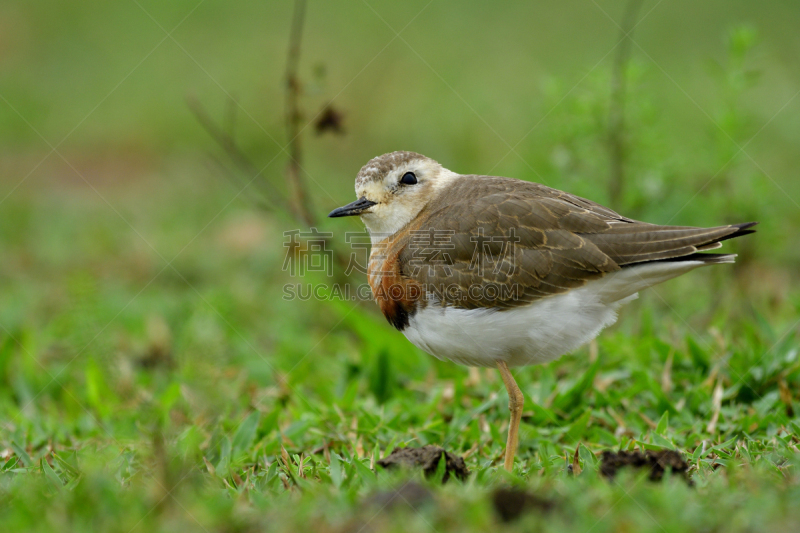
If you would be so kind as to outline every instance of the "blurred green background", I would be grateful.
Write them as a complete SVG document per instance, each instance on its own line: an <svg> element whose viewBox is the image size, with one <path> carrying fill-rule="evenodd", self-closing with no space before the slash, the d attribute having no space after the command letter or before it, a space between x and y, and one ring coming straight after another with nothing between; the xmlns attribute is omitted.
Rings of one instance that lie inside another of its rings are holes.
<svg viewBox="0 0 800 533"><path fill-rule="evenodd" d="M437 419L435 406L454 379L458 396L469 393L466 370L422 354L389 328L370 303L282 300L284 283L298 283L284 271L284 231L307 228L285 215L262 213L248 201L259 189L230 184L210 161L222 153L188 109L187 97L201 103L222 123L232 97L238 102L234 133L239 144L268 181L285 191L284 75L292 2L4 0L0 5L0 394L2 460L27 453L26 467L43 468L38 461L57 449L114 458L118 479L129 480L159 457L151 435L166 435L169 450L203 469L202 456L224 471L242 419L259 412L258 432L238 442L255 457L277 457L283 442L292 454L343 438L356 412L383 413L381 403L412 414L408 426ZM316 134L312 124L302 132L304 173L321 230L334 231L334 242L343 248L345 231L360 230L357 221L327 221L326 212L353 199L353 178L367 159L395 149L421 152L457 172L511 176L567 190L649 222L699 226L759 220L758 234L725 245L741 255L736 267L706 269L646 292L599 343L610 370L638 366L659 373L671 345L690 362L707 357L703 373L714 367L707 396L719 371L728 376L726 401L752 402L765 393L777 403L777 375L796 384L798 368L778 362L757 375L747 373L768 349L796 345L800 268L800 2L647 0L642 4L625 68L625 183L618 199L611 196L608 139L613 65L619 49L626 2L600 0L497 3L422 1L312 2L307 7L299 71L304 125L329 104L344 115L344 134ZM556 364L521 371L519 381L536 406L548 396L540 382L577 378L586 367L587 349ZM440 442L456 429L404 434L399 422L391 431L364 433L366 449L414 440ZM501 388L498 380L476 388L476 398ZM640 407L658 421L658 401ZM682 446L692 450L697 443L690 432ZM492 420L506 419L501 400ZM339 401L346 414L326 410ZM469 440L458 440L457 450L470 449ZM408 409L424 402L424 414Z"/></svg>
<svg viewBox="0 0 800 533"><path fill-rule="evenodd" d="M69 303L70 279L83 278L119 316L108 328L164 310L141 303L165 284L230 291L239 278L251 276L266 291L285 283L280 270L284 229L305 229L295 221L260 215L247 201L259 188L231 186L209 161L219 150L188 109L187 98L195 98L221 123L232 97L239 103L235 120L235 137L265 178L285 190L284 67L292 9L291 2L11 2L0 7L0 96L0 197L4 302L0 316L7 329L46 323ZM537 181L609 204L608 120L613 62L619 49L624 2L543 2L506 5L425 2L313 3L308 7L300 62L304 125L330 103L344 115L345 135L316 135L310 126L303 133L305 176L322 229L333 230L342 244L343 232L360 228L355 220L330 224L322 215L353 198L352 181L360 166L375 155L398 149L419 151L462 173L489 173ZM742 300L731 311L757 304L759 309L780 310L795 287L800 259L800 129L798 4L772 1L764 6L743 2L644 2L639 12L627 68L625 185L613 208L630 216L658 223L705 225L760 220L759 235L731 244L742 255L733 287L733 269L716 269L672 282L652 304L680 304L679 314L689 321L706 315L731 293ZM317 304L298 302L273 306L296 316L300 329L332 326L314 314ZM115 290L142 294L128 307L111 305L108 295ZM269 315L251 317L267 333L274 324ZM712 295L691 289L702 281L711 282ZM252 296L262 302L275 296L251 290Z"/></svg>

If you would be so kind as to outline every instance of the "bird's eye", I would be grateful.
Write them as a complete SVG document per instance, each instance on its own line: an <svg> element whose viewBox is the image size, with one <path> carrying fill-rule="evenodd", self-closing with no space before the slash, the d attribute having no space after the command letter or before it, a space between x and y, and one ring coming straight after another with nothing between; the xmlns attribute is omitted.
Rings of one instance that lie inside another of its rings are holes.
<svg viewBox="0 0 800 533"><path fill-rule="evenodd" d="M406 172L402 177L400 181L400 183L404 184L405 185L412 185L417 183L418 182L416 177L414 173L410 172Z"/></svg>

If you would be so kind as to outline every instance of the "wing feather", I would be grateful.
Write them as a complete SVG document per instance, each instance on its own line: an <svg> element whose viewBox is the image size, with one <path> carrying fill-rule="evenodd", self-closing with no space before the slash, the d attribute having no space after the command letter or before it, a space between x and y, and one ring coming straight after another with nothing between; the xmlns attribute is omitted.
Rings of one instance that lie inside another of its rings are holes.
<svg viewBox="0 0 800 533"><path fill-rule="evenodd" d="M607 208L585 199L537 184L506 178L482 176L462 176L437 198L438 209L424 209L408 227L408 231L392 247L397 249L402 274L413 278L439 303L467 309L482 308L508 309L571 290L626 266L649 261L677 260L719 246L720 241L752 232L753 223L707 228L654 225L626 218ZM426 247L412 236L427 233L444 237L435 253L419 253Z"/></svg>

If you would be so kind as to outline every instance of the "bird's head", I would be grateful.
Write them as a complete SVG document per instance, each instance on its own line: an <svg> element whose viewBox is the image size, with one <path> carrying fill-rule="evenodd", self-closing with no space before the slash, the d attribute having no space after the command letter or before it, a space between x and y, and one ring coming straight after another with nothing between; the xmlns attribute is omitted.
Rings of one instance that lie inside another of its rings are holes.
<svg viewBox="0 0 800 533"><path fill-rule="evenodd" d="M437 161L413 152L399 151L382 155L372 159L359 171L355 181L356 201L332 211L328 217L359 216L373 237L384 238L394 234L418 215L439 192L443 186L458 175L442 167Z"/></svg>

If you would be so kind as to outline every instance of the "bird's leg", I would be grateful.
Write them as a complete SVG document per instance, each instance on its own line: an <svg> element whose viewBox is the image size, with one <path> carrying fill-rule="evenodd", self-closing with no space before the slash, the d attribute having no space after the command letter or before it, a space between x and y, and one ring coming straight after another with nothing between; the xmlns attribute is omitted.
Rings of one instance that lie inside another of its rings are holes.
<svg viewBox="0 0 800 533"><path fill-rule="evenodd" d="M509 399L510 421L508 432L504 466L507 471L511 472L513 468L514 459L518 444L518 432L522 414L524 400L523 395L516 383L506 363L498 360L497 365L508 393Z"/></svg>

